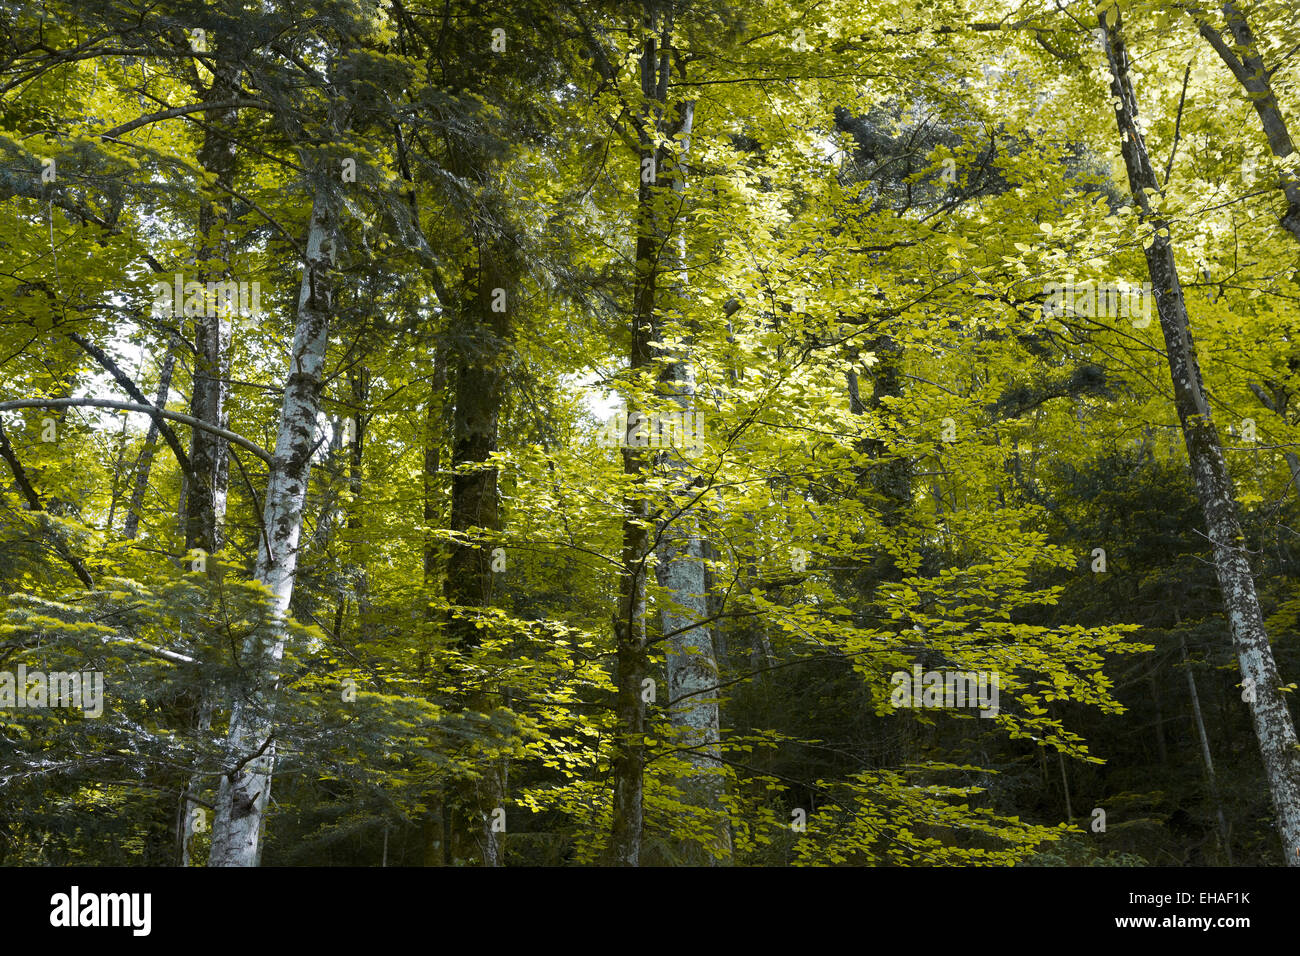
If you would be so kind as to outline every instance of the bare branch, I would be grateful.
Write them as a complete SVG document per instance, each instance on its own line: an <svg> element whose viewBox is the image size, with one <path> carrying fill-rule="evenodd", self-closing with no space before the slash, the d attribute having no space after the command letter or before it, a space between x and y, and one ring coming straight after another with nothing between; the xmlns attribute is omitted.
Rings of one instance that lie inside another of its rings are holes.
<svg viewBox="0 0 1300 956"><path fill-rule="evenodd" d="M54 408L87 407L109 408L160 416L219 436L251 452L269 465L274 464L274 455L239 434L202 421L191 416L157 408L152 405L93 398L65 398L61 399L25 399L0 402L0 411L28 408Z"/></svg>

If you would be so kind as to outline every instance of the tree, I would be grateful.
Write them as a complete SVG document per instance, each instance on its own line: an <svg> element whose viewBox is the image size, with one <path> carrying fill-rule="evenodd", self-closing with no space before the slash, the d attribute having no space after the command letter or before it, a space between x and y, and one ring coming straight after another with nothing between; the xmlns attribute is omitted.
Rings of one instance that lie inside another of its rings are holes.
<svg viewBox="0 0 1300 956"><path fill-rule="evenodd" d="M1300 846L1300 751L1265 627L1252 573L1243 547L1245 540L1236 511L1235 496L1204 389L1167 224L1154 209L1150 197L1159 189L1137 120L1138 110L1117 6L1100 14L1112 79L1111 88L1129 184L1142 221L1151 231L1146 257L1165 341L1176 406L1210 540L1214 549L1215 567L1243 679L1243 698L1250 706L1289 865L1299 862L1288 849Z"/></svg>

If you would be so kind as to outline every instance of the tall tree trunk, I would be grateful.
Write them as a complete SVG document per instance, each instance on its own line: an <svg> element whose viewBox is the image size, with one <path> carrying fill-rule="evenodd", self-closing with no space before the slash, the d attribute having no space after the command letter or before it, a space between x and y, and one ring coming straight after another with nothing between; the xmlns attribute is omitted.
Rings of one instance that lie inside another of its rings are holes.
<svg viewBox="0 0 1300 956"><path fill-rule="evenodd" d="M197 485L188 488L186 518L186 550L218 551L225 512L229 449L225 439L196 428L193 432L190 456ZM232 320L222 303L210 304L203 314L194 316L195 350L190 414L198 419L224 428L226 423ZM229 194L223 190L218 198L202 197L198 218L199 243L197 281L204 283L229 279L229 214L218 210L229 208ZM233 129L238 110L208 111L204 139L198 155L200 167L228 190L235 185L236 157ZM235 92L231 81L223 72L214 77L211 96L226 98Z"/></svg>
<svg viewBox="0 0 1300 956"><path fill-rule="evenodd" d="M314 197L297 312L297 320L283 396L274 460L265 496L256 577L269 589L276 626L268 642L253 637L243 647L243 663L250 682L232 703L227 740L227 767L219 784L209 866L254 866L260 862L260 831L269 798L274 758L273 697L287 634L284 624L291 598L311 462L332 311L335 228L334 206L325 186L318 186Z"/></svg>
<svg viewBox="0 0 1300 956"><path fill-rule="evenodd" d="M632 490L622 500L622 547L619 576L619 599L613 622L616 658L614 678L616 731L613 743L612 772L613 780L611 833L604 857L608 865L639 866L643 839L646 711L649 664L646 641L647 575L652 549L651 503L638 491L646 479L650 464L648 452L625 440L621 451L624 473L632 477ZM654 121L650 103L658 99L654 3L646 2L643 12L643 46L639 64L643 105L637 118L639 183L636 213L636 254L629 359L629 381L635 382L654 360L650 343L656 339L655 306L662 232L655 213L656 187L644 171L658 168L660 155L649 125ZM633 433L632 410L629 406L628 434Z"/></svg>
<svg viewBox="0 0 1300 956"><path fill-rule="evenodd" d="M709 626L699 623L708 619L704 556L700 531L699 502L689 464L675 448L662 452L658 463L676 487L660 529L656 571L659 584L667 592L660 616L667 647L668 717L677 734L675 738L693 769L685 783L689 800L701 807L708 816L712 839L708 854L695 863L728 862L731 855L730 827L721 800L725 779L720 761L719 675L716 653ZM682 309L688 283L685 230L680 230L676 236L664 236L662 272L669 279L659 306L659 339L678 338L680 344L665 346L659 355L659 392L674 401L684 422L696 421L695 370L689 353L690 337ZM671 189L678 208L674 219L681 220L680 208L685 202L685 158L689 150L694 114L694 101L684 101L677 106L677 119L670 133L675 144L670 168L659 172L671 178ZM659 90L665 90L671 50L667 45L660 52ZM664 28L664 44L670 44L668 29Z"/></svg>
<svg viewBox="0 0 1300 956"><path fill-rule="evenodd" d="M229 279L229 192L235 181L237 161L234 132L238 109L206 110L207 123L198 157L200 167L213 179L220 193L215 197L201 196L198 221L197 281L205 284ZM220 548L225 514L229 467L229 446L225 439L198 428L192 429L190 455L192 477L185 495L185 547L187 556L197 551L214 555ZM194 352L190 412L194 418L224 428L228 425L227 393L230 375L232 320L222 301L208 303L202 314L194 316ZM179 859L188 866L197 818L196 805L185 796L181 802ZM229 99L237 91L237 80L230 65L216 69L208 95L220 100ZM193 709L198 721L195 729L202 733L211 721L212 705L204 688L198 689ZM197 781L193 779L186 792L194 792Z"/></svg>
<svg viewBox="0 0 1300 956"><path fill-rule="evenodd" d="M1246 552L1232 485L1204 390L1167 223L1152 211L1148 194L1157 191L1156 177L1136 121L1138 112L1117 6L1100 14L1112 79L1111 88L1130 188L1144 224L1152 229L1152 240L1145 252L1171 373L1174 396L1195 485L1212 546L1215 569L1250 708L1288 866L1300 862L1300 750L1271 649Z"/></svg>
<svg viewBox="0 0 1300 956"><path fill-rule="evenodd" d="M451 613L447 628L452 641L463 647L478 647L481 633L474 609L490 607L493 600L492 552L501 530L497 468L486 464L497 447L499 420L507 368L500 355L509 340L511 298L516 294L518 273L514 254L504 240L483 229L475 237L476 264L468 270L463 307L457 310L459 356L454 383L453 468L450 526L454 532L469 533L477 527L478 540L451 545L446 582L448 604L462 610ZM483 866L501 866L503 855L503 834L494 830L494 810L504 809L506 768L504 759L490 754L466 795L478 822L478 838ZM500 703L496 690L481 685L471 692L466 703L473 710L490 711ZM455 162L468 163L468 157L460 156Z"/></svg>
<svg viewBox="0 0 1300 956"><path fill-rule="evenodd" d="M672 399L685 421L694 421L695 397L694 370L689 357L689 330L681 318L686 263L684 234L673 237L661 179L668 178L677 206L684 202L684 156L688 148L695 110L692 100L678 104L672 124L665 123L673 56L671 13L654 0L643 4L643 42L640 64L642 106L635 120L638 150L637 244L629 378L634 382L652 362L658 365L658 395ZM716 654L707 624L707 590L698 512L687 464L678 451L668 450L659 459L678 487L658 526L657 577L666 594L660 622L667 642L668 715L695 770L685 782L688 798L709 814L714 835L707 860L730 859L730 825L721 809ZM642 839L648 658L646 652L646 570L651 548L648 501L634 492L625 498L619 610L614 625L617 658L613 822L605 859L612 864L639 865ZM646 453L634 447L623 448L624 469L639 486L651 465ZM676 328L661 326L656 314L661 308L677 312ZM668 335L680 341L656 354L650 343ZM670 276L661 303L657 284L662 273ZM635 414L629 416L628 436L638 431ZM672 149L661 145L665 138L677 141ZM666 169L664 160L675 154L672 169Z"/></svg>

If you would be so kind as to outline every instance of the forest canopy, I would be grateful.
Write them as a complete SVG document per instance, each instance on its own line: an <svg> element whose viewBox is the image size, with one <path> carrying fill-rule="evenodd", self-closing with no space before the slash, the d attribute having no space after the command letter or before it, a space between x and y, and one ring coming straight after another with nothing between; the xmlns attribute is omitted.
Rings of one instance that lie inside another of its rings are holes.
<svg viewBox="0 0 1300 956"><path fill-rule="evenodd" d="M3 4L0 83L0 863L11 866L538 866L613 865L1091 866L1300 864L1300 761L1291 702L1300 676L1300 343L1300 21L1290 0L883 0L495 0L58 0Z"/></svg>

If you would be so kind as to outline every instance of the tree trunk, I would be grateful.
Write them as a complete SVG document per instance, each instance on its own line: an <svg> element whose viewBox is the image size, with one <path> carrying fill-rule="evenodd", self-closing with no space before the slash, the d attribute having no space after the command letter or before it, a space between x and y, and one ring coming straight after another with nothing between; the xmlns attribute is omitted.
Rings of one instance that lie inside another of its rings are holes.
<svg viewBox="0 0 1300 956"><path fill-rule="evenodd" d="M1066 817L1067 821L1072 821L1074 817L1070 793L1067 770L1063 752L1058 750L1058 760L1062 778Z"/></svg>
<svg viewBox="0 0 1300 956"><path fill-rule="evenodd" d="M1265 67L1252 30L1243 12L1233 0L1226 0L1222 8L1227 26L1233 37L1234 45L1227 44L1218 30L1211 26L1201 10L1191 9L1200 33L1215 50L1247 94L1259 118L1271 152L1281 161L1294 152L1294 147L1284 118L1272 88L1270 72ZM1280 175L1280 185L1287 203L1287 209L1279 223L1300 241L1300 180L1283 165Z"/></svg>
<svg viewBox="0 0 1300 956"><path fill-rule="evenodd" d="M449 557L446 581L447 601L455 609L447 621L449 638L462 647L476 647L481 641L475 609L490 607L493 599L492 553L501 530L497 469L487 464L497 445L500 413L507 369L500 356L510 337L509 309L517 288L514 256L501 239L484 230L475 237L476 264L467 271L467 290L459 314L459 361L456 368L453 426L453 467L450 525L453 531L478 537L470 543L453 543ZM464 792L472 815L477 818L482 862L487 867L502 865L504 836L493 828L493 811L505 808L505 759L489 755L477 780ZM500 703L495 690L481 686L471 691L466 702L470 709L489 712ZM470 158L461 154L452 162L465 169Z"/></svg>
<svg viewBox="0 0 1300 956"><path fill-rule="evenodd" d="M1205 519L1224 607L1243 677L1243 694L1250 707L1288 865L1300 865L1300 758L1294 726L1283 694L1246 553L1232 485L1204 390L1166 221L1152 212L1147 193L1157 191L1156 178L1136 121L1138 113L1117 6L1100 14L1112 80L1111 87L1130 187L1144 224L1154 230L1145 254L1170 367L1174 396L1197 493Z"/></svg>
<svg viewBox="0 0 1300 956"><path fill-rule="evenodd" d="M651 553L651 504L636 491L624 497L619 600L613 623L616 654L615 680L615 713L617 728L613 743L612 773L613 779L611 836L604 858L610 865L639 866L643 839L646 697L649 666L646 641L646 596L647 570ZM651 342L657 337L654 318L659 252L663 242L654 211L655 185L642 173L639 179L636 219L636 253L629 361L629 380L635 380L652 362ZM657 98L657 65L654 6L647 2L643 15L643 47L640 59L641 88L645 103L637 118L639 171L658 166L659 152L650 133L651 112L648 104ZM624 473L632 477L634 489L643 484L649 468L648 452L625 441L622 451ZM633 430L630 407L628 433Z"/></svg>
<svg viewBox="0 0 1300 956"><path fill-rule="evenodd" d="M227 742L229 764L218 791L209 866L255 866L260 860L260 832L269 797L274 757L273 697L286 636L283 624L291 599L320 398L321 382L333 305L334 207L325 187L318 187L314 198L297 313L296 328L285 385L273 465L265 494L256 578L268 588L277 625L269 641L250 639L244 647L243 661L252 684L232 702Z"/></svg>
<svg viewBox="0 0 1300 956"><path fill-rule="evenodd" d="M1157 670L1153 670L1149 677L1152 700L1155 711L1155 725L1158 761L1162 767L1168 766L1168 752L1164 729L1164 718L1160 690L1159 674Z"/></svg>
<svg viewBox="0 0 1300 956"><path fill-rule="evenodd" d="M658 464L677 488L660 527L657 560L657 582L667 592L660 618L667 645L668 715L675 732L674 744L691 749L684 751L693 773L684 783L691 803L699 805L708 815L713 844L708 855L693 862L712 863L729 861L731 854L730 826L720 801L726 778L721 774L717 659L709 627L699 623L708 619L703 547L699 527L699 502L690 465L676 448L663 451ZM670 278L660 306L659 339L681 337L679 346L665 346L660 356L659 393L672 399L685 423L696 421L695 374L689 353L690 337L681 308L687 289L686 240L683 230L676 237L664 235L662 273ZM685 158L689 150L695 103L686 100L677 106L677 122L671 132L675 145L671 169L659 173L671 176L671 189L679 209L685 202ZM665 89L670 59L661 51L659 89Z"/></svg>
<svg viewBox="0 0 1300 956"><path fill-rule="evenodd" d="M1180 647L1185 669L1194 718L1201 747L1211 799L1214 804L1217 818L1219 838L1228 866L1232 865L1232 855L1225 815L1217 784L1208 737L1199 701L1198 691L1187 650L1185 638L1180 634Z"/></svg>
<svg viewBox="0 0 1300 956"><path fill-rule="evenodd" d="M186 550L218 551L225 513L229 458L228 445L224 438L196 428L192 433L190 457L197 485L188 489L186 517ZM200 420L224 428L229 414L226 405L230 367L231 319L222 303L210 304L203 314L194 317L195 350L190 415ZM197 256L197 281L205 284L229 279L229 243L225 233L229 227L229 213L218 211L229 207L230 197L223 189L217 199L202 198L198 216L199 250ZM198 157L201 168L228 189L234 186L236 155L232 131L237 118L237 109L207 111L207 125ZM234 87L223 71L214 76L212 95L221 100L233 95Z"/></svg>
<svg viewBox="0 0 1300 956"><path fill-rule="evenodd" d="M198 814L207 812L192 802L188 795L199 793L203 785L203 776L197 772L190 775L186 797L182 796L179 842L179 851L178 866L189 867L192 861L194 837L199 828L196 826ZM210 694L200 693L197 707L196 730L203 736L210 730L213 707Z"/></svg>
<svg viewBox="0 0 1300 956"><path fill-rule="evenodd" d="M442 551L432 531L440 523L439 485L446 410L446 355L440 345L434 350L430 392L425 409L424 435L423 504L424 534L422 567L424 596L423 623L424 636L421 646L418 667L420 680L431 688L435 686L432 671L438 616L432 604L441 573ZM435 777L424 798L426 806L421 828L423 849L422 860L424 866L446 866L450 861L448 841L447 812L443 783Z"/></svg>
<svg viewBox="0 0 1300 956"><path fill-rule="evenodd" d="M158 421L152 418L137 462L134 485L123 528L123 535L126 540L134 540L138 533L139 522L144 505L159 429ZM171 382L174 370L177 347L176 339L172 337L169 341L160 372L158 387L154 404L159 408L165 408L170 392Z"/></svg>
<svg viewBox="0 0 1300 956"><path fill-rule="evenodd" d="M198 156L199 166L214 179L219 194L211 199L201 194L198 221L197 281L204 284L229 279L229 191L234 185L237 158L234 133L238 109L205 110L206 127ZM200 428L191 429L191 477L185 499L185 548L187 556L197 550L210 555L220 550L226 507L229 466L229 446L227 440ZM193 317L195 338L190 413L196 419L225 429L228 422L227 395L230 375L232 320L223 302L208 302L202 314ZM179 859L188 861L194 835L195 805L186 797L181 804ZM229 66L216 69L209 94L219 100L231 98L238 88ZM205 688L198 689L194 706L201 732L213 709Z"/></svg>
<svg viewBox="0 0 1300 956"><path fill-rule="evenodd" d="M366 572L368 550L362 516L365 438L370 419L366 412L370 389L370 372L363 365L358 372L348 372L349 390L353 407L351 437L348 449L348 477L349 499L346 522L349 571L354 584L357 607L358 629L361 634L368 633L367 620L370 605Z"/></svg>
<svg viewBox="0 0 1300 956"><path fill-rule="evenodd" d="M121 429L118 436L118 447L109 484L110 499L108 512L105 522L105 531L111 534L114 527L117 509L121 494L126 453L127 437L129 418L124 415L121 424Z"/></svg>

